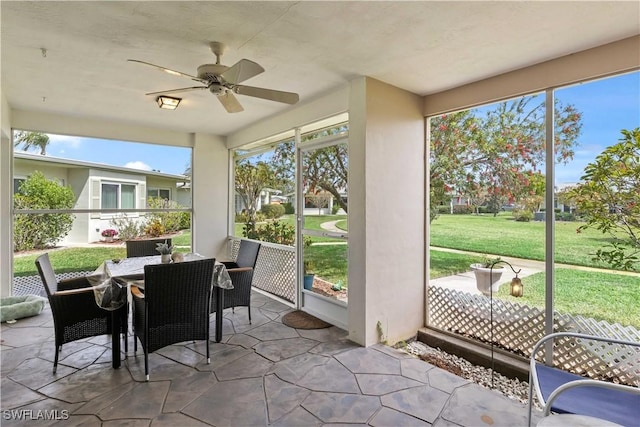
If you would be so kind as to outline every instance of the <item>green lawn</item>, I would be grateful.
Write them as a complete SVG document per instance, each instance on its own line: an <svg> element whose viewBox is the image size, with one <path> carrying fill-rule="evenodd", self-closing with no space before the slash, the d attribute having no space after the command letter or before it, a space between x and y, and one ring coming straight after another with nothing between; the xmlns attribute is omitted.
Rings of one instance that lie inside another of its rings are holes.
<svg viewBox="0 0 640 427"><path fill-rule="evenodd" d="M561 313L567 313L624 325L630 325L640 328L640 278L626 275L567 269L555 269L555 275L554 300L555 310ZM509 296L509 286L510 278L499 288L498 297L527 305L543 308L545 300L545 273L538 273L522 279L524 292L522 298L517 298Z"/></svg>
<svg viewBox="0 0 640 427"><path fill-rule="evenodd" d="M78 271L93 271L107 259L118 259L126 257L126 250L124 246L119 247L94 247L92 248L82 247L53 250L49 251L49 256L53 267L56 273L60 273ZM18 256L14 257L14 276L23 276L38 275L34 260L41 254L37 254Z"/></svg>
<svg viewBox="0 0 640 427"><path fill-rule="evenodd" d="M495 217L491 215L441 215L431 223L431 245L468 251L538 260L544 260L545 223L536 221L528 222L515 222L510 213L503 213ZM589 229L577 234L576 229L583 223L577 222L563 222L557 221L555 229L555 258L558 263L608 268L607 265L594 262L591 255L610 241L598 230ZM640 264L636 267L640 270Z"/></svg>

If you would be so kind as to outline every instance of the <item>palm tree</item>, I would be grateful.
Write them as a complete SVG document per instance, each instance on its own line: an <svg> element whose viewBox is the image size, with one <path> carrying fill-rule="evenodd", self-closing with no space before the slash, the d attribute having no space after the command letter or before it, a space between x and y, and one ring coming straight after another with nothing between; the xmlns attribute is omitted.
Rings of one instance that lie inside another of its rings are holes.
<svg viewBox="0 0 640 427"><path fill-rule="evenodd" d="M46 155L46 148L50 141L49 136L45 134L38 132L18 131L15 135L14 146L16 147L22 144L23 149L27 151L32 148L40 148L40 155Z"/></svg>

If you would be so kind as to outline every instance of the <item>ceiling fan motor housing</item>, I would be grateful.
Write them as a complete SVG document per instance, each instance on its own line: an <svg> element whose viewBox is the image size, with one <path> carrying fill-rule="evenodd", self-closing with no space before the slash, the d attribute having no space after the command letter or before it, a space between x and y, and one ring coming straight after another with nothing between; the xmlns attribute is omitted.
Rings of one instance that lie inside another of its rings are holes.
<svg viewBox="0 0 640 427"><path fill-rule="evenodd" d="M197 68L197 77L211 82L215 82L222 83L222 78L221 80L220 75L230 68L224 65L218 64L203 64Z"/></svg>

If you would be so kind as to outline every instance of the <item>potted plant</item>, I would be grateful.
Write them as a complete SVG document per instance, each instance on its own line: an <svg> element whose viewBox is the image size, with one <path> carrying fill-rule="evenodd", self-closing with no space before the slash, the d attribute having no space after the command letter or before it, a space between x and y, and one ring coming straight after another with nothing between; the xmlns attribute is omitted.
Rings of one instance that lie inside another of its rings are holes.
<svg viewBox="0 0 640 427"><path fill-rule="evenodd" d="M498 292L500 285L499 281L503 272L503 266L494 264L502 260L498 257L494 258L487 258L481 263L475 263L470 266L475 275L477 289L485 295L489 295L493 292L494 293ZM494 268L491 268L492 264Z"/></svg>
<svg viewBox="0 0 640 427"><path fill-rule="evenodd" d="M101 232L101 234L104 238L105 236L105 241L108 242L112 242L114 238L118 233L115 229L106 229Z"/></svg>
<svg viewBox="0 0 640 427"><path fill-rule="evenodd" d="M313 283L315 274L313 270L313 265L310 260L305 260L303 264L304 270L303 283L304 289L310 290L313 286Z"/></svg>
<svg viewBox="0 0 640 427"><path fill-rule="evenodd" d="M171 261L171 255L173 248L173 246L169 246L166 241L163 243L157 243L156 245L156 249L161 255L161 262L164 263L170 263Z"/></svg>

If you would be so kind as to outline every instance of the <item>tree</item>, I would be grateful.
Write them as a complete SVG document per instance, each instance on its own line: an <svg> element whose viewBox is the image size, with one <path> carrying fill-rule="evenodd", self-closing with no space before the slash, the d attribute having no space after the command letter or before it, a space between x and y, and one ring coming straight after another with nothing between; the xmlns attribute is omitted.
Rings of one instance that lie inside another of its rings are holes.
<svg viewBox="0 0 640 427"><path fill-rule="evenodd" d="M334 201L347 213L348 207L346 196L346 192L348 181L348 148L346 143L308 151L303 157L303 185L306 192L315 193L322 190L328 192L334 197ZM271 162L278 176L282 177L282 183L285 194L293 192L295 181L294 173L295 169L295 142L291 140L278 144ZM343 133L347 130L347 125L341 125L303 136L302 142L310 141L321 137Z"/></svg>
<svg viewBox="0 0 640 427"><path fill-rule="evenodd" d="M41 155L46 155L46 148L50 142L49 136L45 134L38 132L17 131L15 134L14 146L17 147L22 144L22 148L27 151L33 148L39 149Z"/></svg>
<svg viewBox="0 0 640 427"><path fill-rule="evenodd" d="M40 249L55 245L61 239L68 234L72 227L74 218L73 214L16 214L14 218L14 251L21 251L35 249ZM46 179L42 172L37 171L32 174L20 185L19 192L14 195L14 209L71 209L74 204L74 194L71 188L62 186L57 181Z"/></svg>
<svg viewBox="0 0 640 427"><path fill-rule="evenodd" d="M578 228L578 232L590 227L593 227L612 237L611 243L604 248L597 251L594 259L605 262L616 268L627 270L640 270L640 128L620 131L623 136L618 143L605 149L593 162L587 165L580 183L570 191L571 199L576 205L580 214L585 217L586 223Z"/></svg>
<svg viewBox="0 0 640 427"><path fill-rule="evenodd" d="M326 192L317 191L308 193L305 197L314 207L318 208L318 213L320 216L322 208L328 207L332 196Z"/></svg>
<svg viewBox="0 0 640 427"><path fill-rule="evenodd" d="M261 193L265 188L278 186L278 181L275 172L269 164L263 161L259 161L254 164L247 159L243 159L236 164L235 175L235 190L240 195L249 218L248 225L251 229L255 229L257 206Z"/></svg>
<svg viewBox="0 0 640 427"><path fill-rule="evenodd" d="M535 97L530 96L498 104L496 108L482 112L469 110L437 117L431 119L430 161L431 197L431 212L436 211L435 207L443 201L447 193L453 190L479 204L487 203L491 198L512 201L527 196L534 196L537 190L532 184L539 175L539 167L545 161L545 139L544 102L537 102ZM573 149L581 130L581 114L571 105L563 106L560 100L555 100L555 161L565 163L573 157ZM436 216L432 213L431 220Z"/></svg>

